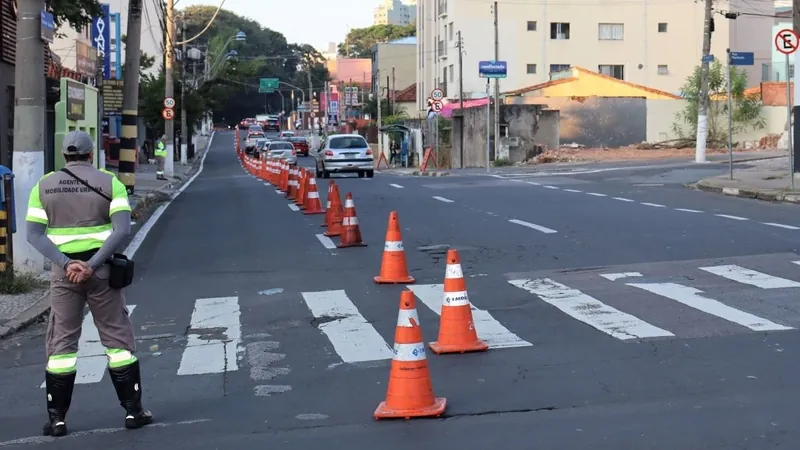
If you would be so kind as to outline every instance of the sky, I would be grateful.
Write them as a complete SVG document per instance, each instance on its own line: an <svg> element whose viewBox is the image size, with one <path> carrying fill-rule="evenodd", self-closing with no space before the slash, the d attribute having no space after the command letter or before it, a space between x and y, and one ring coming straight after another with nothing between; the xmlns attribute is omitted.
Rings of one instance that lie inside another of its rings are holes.
<svg viewBox="0 0 800 450"><path fill-rule="evenodd" d="M372 25L374 8L379 5L379 0L349 0L343 1L321 0L225 0L223 8L242 16L255 20L265 27L283 34L290 43L305 43L310 44L322 51L326 51L329 42L342 43L349 28L362 28ZM190 5L205 5L218 6L221 0L176 0L176 8L181 9Z"/></svg>

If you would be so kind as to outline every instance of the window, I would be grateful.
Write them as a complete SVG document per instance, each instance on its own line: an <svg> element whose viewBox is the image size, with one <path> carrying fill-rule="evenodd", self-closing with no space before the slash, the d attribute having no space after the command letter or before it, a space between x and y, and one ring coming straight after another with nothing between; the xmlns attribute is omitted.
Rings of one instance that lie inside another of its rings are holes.
<svg viewBox="0 0 800 450"><path fill-rule="evenodd" d="M667 25L669 24L665 23L658 23L658 32L661 33L666 33L668 28Z"/></svg>
<svg viewBox="0 0 800 450"><path fill-rule="evenodd" d="M334 137L330 139L328 147L331 149L354 149L367 148L369 147L363 137L357 136L348 136L344 137Z"/></svg>
<svg viewBox="0 0 800 450"><path fill-rule="evenodd" d="M666 65L658 65L657 71L658 75L668 75L669 73L668 66Z"/></svg>
<svg viewBox="0 0 800 450"><path fill-rule="evenodd" d="M602 23L598 25L598 40L623 40L624 34L624 24L614 24Z"/></svg>
<svg viewBox="0 0 800 450"><path fill-rule="evenodd" d="M449 40L451 40L451 42L454 38L454 26L453 22L450 22L449 27Z"/></svg>
<svg viewBox="0 0 800 450"><path fill-rule="evenodd" d="M550 74L569 70L571 65L567 64L551 64L550 67Z"/></svg>
<svg viewBox="0 0 800 450"><path fill-rule="evenodd" d="M550 31L551 39L556 40L569 40L570 24L568 23L551 23L551 27Z"/></svg>
<svg viewBox="0 0 800 450"><path fill-rule="evenodd" d="M537 65L535 64L527 64L526 69L527 74L536 74L537 72Z"/></svg>
<svg viewBox="0 0 800 450"><path fill-rule="evenodd" d="M598 72L604 75L612 77L617 79L624 80L624 65L598 65Z"/></svg>
<svg viewBox="0 0 800 450"><path fill-rule="evenodd" d="M527 24L527 31L537 31L537 22L535 21L528 21Z"/></svg>
<svg viewBox="0 0 800 450"><path fill-rule="evenodd" d="M451 64L449 67L449 80L450 82L454 82L454 66Z"/></svg>
<svg viewBox="0 0 800 450"><path fill-rule="evenodd" d="M446 37L448 34L448 26L449 25L445 24L444 29L444 36Z"/></svg>

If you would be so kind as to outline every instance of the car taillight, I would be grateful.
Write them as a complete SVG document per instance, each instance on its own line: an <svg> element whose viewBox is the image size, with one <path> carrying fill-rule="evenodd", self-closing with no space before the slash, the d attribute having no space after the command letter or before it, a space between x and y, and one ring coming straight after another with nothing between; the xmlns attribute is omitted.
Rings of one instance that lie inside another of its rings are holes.
<svg viewBox="0 0 800 450"><path fill-rule="evenodd" d="M327 156L334 156L334 153L330 150L326 150L324 154Z"/></svg>
<svg viewBox="0 0 800 450"><path fill-rule="evenodd" d="M295 156L296 156L296 150L294 149L292 149L292 155Z"/></svg>
<svg viewBox="0 0 800 450"><path fill-rule="evenodd" d="M366 155L372 155L373 153L374 152L370 149L367 149L366 151Z"/></svg>

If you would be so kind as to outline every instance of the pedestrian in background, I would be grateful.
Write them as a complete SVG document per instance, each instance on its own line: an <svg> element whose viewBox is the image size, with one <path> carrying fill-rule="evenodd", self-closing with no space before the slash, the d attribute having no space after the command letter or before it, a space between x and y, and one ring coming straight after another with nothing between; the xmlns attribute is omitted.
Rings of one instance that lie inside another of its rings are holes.
<svg viewBox="0 0 800 450"><path fill-rule="evenodd" d="M94 142L84 131L72 131L64 137L62 152L67 163L64 169L44 175L33 188L29 198L26 222L28 241L35 249L53 262L49 295L51 305L45 339L47 358L45 380L48 420L42 432L49 437L67 435L66 416L70 406L78 365L78 346L85 305L89 306L108 360L108 371L121 405L126 411L125 428L139 428L153 422L152 414L141 406L142 391L139 361L134 355L135 345L134 334L122 289L114 287L115 273L111 266L112 259L120 257L114 253L130 234L131 209L125 187L112 172L95 168L93 164Z"/></svg>
<svg viewBox="0 0 800 450"><path fill-rule="evenodd" d="M156 173L157 177L157 180L166 180L166 177L164 176L165 162L167 156L166 145L168 137L165 133L158 142L155 149L154 153L157 163L157 169Z"/></svg>

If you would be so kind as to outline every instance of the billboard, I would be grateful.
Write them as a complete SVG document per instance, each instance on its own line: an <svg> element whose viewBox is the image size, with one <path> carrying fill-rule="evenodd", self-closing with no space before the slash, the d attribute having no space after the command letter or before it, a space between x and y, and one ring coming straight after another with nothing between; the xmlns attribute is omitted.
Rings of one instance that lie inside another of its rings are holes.
<svg viewBox="0 0 800 450"><path fill-rule="evenodd" d="M111 78L111 42L110 33L111 29L110 10L109 4L101 4L102 15L92 19L91 28L91 36L92 46L97 49L97 59L102 61L102 67L103 79L107 79Z"/></svg>

